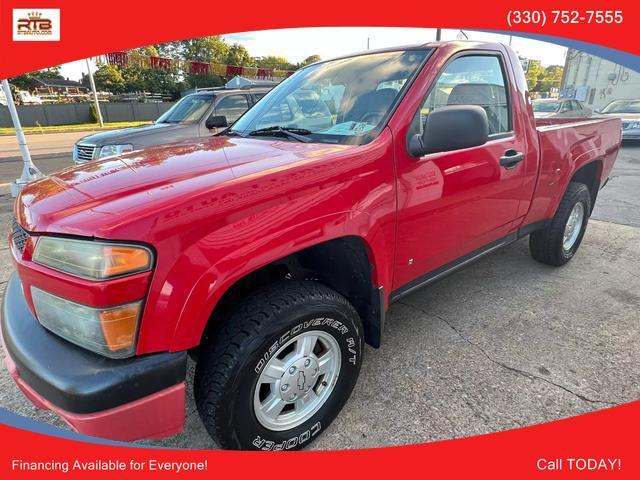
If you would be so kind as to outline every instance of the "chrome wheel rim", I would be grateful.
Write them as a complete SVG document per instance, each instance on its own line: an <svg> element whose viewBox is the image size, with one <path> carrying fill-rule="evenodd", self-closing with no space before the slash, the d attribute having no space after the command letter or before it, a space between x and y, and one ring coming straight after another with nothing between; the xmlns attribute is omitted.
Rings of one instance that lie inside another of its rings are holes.
<svg viewBox="0 0 640 480"><path fill-rule="evenodd" d="M268 429L276 431L288 430L302 424L318 412L332 393L340 372L341 358L341 351L335 338L326 332L317 330L302 333L294 337L284 344L269 360L262 371L255 387L253 403L257 420Z"/></svg>
<svg viewBox="0 0 640 480"><path fill-rule="evenodd" d="M568 252L575 244L581 231L584 218L584 207L582 203L578 201L574 206L570 214L565 227L563 238L563 249Z"/></svg>

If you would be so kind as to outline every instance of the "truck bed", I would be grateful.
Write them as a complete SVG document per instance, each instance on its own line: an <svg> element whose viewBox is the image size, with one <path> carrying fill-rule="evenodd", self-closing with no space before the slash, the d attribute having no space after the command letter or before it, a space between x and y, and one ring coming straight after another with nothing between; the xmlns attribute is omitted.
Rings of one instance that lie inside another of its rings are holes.
<svg viewBox="0 0 640 480"><path fill-rule="evenodd" d="M601 186L605 183L609 176L620 147L621 135L621 121L616 118L593 117L588 119L562 118L552 118L536 119L536 128L539 139L540 150L539 157L539 173L534 198L526 221L531 222L551 218L568 183L571 179L572 172L576 172L581 166L596 160L601 171Z"/></svg>

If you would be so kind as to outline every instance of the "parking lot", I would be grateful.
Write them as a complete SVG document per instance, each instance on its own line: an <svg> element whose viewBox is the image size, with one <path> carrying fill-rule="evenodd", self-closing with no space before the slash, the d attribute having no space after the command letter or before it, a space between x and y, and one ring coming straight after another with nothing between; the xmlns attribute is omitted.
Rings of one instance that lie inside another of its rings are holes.
<svg viewBox="0 0 640 480"><path fill-rule="evenodd" d="M379 350L367 348L360 380L344 410L315 444L313 448L334 449L398 445L467 436L525 426L589 412L640 398L640 215L640 145L624 145L608 186L602 191L582 245L574 260L560 269L539 264L529 256L526 238L393 305L388 314L383 345ZM37 410L22 396L3 368L0 374L0 406L28 417L63 426L53 414ZM185 432L153 444L186 448L215 448L200 423L192 397L188 398ZM50 137L50 153L45 146L33 158L47 172L70 164L68 139ZM12 154L5 137L0 138L0 183L8 183L20 173L20 160ZM12 268L8 246L0 246L0 285L3 289ZM7 194L0 196L0 221L5 231L11 216L12 202Z"/></svg>

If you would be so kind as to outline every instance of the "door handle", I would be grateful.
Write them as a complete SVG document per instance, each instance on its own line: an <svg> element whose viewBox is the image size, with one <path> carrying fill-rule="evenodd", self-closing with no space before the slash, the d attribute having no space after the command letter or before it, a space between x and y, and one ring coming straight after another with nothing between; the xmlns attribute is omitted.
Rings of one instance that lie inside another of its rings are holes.
<svg viewBox="0 0 640 480"><path fill-rule="evenodd" d="M505 168L509 169L513 168L524 159L524 153L511 149L505 152L504 156L500 157L500 165Z"/></svg>

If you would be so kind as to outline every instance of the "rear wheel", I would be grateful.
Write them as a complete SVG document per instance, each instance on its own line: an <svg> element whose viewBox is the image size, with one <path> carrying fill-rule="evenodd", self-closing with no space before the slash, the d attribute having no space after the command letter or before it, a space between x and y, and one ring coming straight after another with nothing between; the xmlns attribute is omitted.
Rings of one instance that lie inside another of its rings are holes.
<svg viewBox="0 0 640 480"><path fill-rule="evenodd" d="M582 241L591 211L591 198L587 186L573 181L568 187L554 217L546 228L532 233L530 237L530 250L533 258L542 263L555 266L560 266L566 263L574 256Z"/></svg>
<svg viewBox="0 0 640 480"><path fill-rule="evenodd" d="M355 310L344 297L325 286L312 282L288 281L260 290L246 298L227 316L216 335L203 343L194 381L196 405L207 430L223 448L250 450L273 450L298 449L309 444L330 424L346 402L356 382L361 364L363 344L361 322Z"/></svg>

